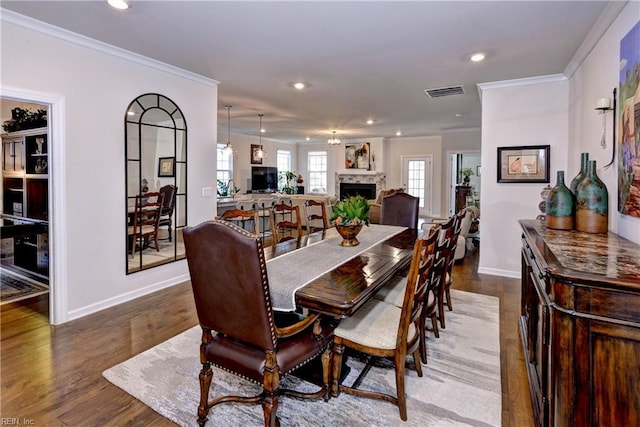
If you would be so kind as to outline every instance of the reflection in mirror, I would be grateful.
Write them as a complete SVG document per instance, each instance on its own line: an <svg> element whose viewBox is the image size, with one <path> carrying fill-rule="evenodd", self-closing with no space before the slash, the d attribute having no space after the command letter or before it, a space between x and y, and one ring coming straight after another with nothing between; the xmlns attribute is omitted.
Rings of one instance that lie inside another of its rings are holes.
<svg viewBox="0 0 640 427"><path fill-rule="evenodd" d="M157 94L146 94L138 97L128 106L125 117L126 185L126 256L127 274L175 261L185 257L182 230L187 225L187 198L186 187L187 165L187 126L181 111L168 97Z"/></svg>

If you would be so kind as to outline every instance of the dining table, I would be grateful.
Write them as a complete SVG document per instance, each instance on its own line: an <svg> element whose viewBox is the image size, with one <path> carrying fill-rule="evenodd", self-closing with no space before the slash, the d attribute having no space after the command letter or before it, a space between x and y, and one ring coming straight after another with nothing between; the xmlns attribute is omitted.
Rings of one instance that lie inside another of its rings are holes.
<svg viewBox="0 0 640 427"><path fill-rule="evenodd" d="M274 310L305 310L324 314L337 318L349 317L370 299L395 276L402 273L410 264L415 242L422 231L410 228L372 224L368 227L364 227L358 236L360 247L347 248L340 245L341 238L334 228L305 235L297 239L279 243L265 248L264 252L267 263L267 269ZM290 304L286 298L291 298Z"/></svg>

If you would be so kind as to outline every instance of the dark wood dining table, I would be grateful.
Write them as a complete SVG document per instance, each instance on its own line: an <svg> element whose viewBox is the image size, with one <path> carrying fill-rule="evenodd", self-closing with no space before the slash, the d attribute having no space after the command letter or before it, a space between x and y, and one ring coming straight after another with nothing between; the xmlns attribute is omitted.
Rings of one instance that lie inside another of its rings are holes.
<svg viewBox="0 0 640 427"><path fill-rule="evenodd" d="M298 289L295 293L296 307L315 312L323 313L338 318L342 318L350 316L364 304L393 277L399 273L410 264L414 244L419 234L419 230L407 229L369 248L352 259L348 260ZM264 249L266 259L277 257L299 249L324 239L338 235L334 227L323 232L321 231L302 236L299 240L290 240ZM292 268L304 268L304 266L292 266Z"/></svg>

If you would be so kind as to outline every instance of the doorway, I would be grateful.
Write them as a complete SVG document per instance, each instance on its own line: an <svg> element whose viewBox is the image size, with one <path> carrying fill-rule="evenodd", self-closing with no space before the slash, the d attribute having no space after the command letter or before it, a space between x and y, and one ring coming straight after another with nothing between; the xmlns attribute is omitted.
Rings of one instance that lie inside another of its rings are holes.
<svg viewBox="0 0 640 427"><path fill-rule="evenodd" d="M456 212L456 187L463 184L464 176L461 171L464 169L470 169L469 182L470 189L474 203L479 203L481 191L481 155L480 151L474 150L462 150L458 151L447 151L449 160L448 165L448 204L448 214L451 215Z"/></svg>
<svg viewBox="0 0 640 427"><path fill-rule="evenodd" d="M419 212L420 216L431 216L432 212L432 188L433 176L432 167L433 161L432 156L423 156L402 156L402 169L401 173L402 179L402 184L408 194L420 198L419 207Z"/></svg>
<svg viewBox="0 0 640 427"><path fill-rule="evenodd" d="M2 144L2 167L1 218L2 222L0 268L2 272L2 289L1 304L6 304L24 301L50 293L49 234L49 203L50 137L47 122L49 106L15 99L1 98ZM49 314L49 304L38 309Z"/></svg>

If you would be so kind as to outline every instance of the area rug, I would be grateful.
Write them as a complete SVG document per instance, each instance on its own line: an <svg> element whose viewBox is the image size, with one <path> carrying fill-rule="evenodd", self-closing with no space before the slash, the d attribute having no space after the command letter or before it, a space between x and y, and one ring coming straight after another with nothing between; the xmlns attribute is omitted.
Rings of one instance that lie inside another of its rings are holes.
<svg viewBox="0 0 640 427"><path fill-rule="evenodd" d="M49 287L43 284L14 273L2 268L0 271L0 305L11 303L44 294L49 293Z"/></svg>
<svg viewBox="0 0 640 427"><path fill-rule="evenodd" d="M408 420L402 423L397 407L387 402L356 397L343 394L328 401L302 401L286 397L280 398L278 412L282 426L465 426L499 426L501 422L501 396L498 298L452 290L453 312L447 312L447 328L441 331L439 340L430 336L428 343L428 364L423 366L424 377L418 377L415 371L407 370L406 387L408 398ZM102 373L105 378L167 418L182 426L195 426L199 394L199 345L201 333L199 325ZM263 414L260 405L231 404L220 404L210 411L208 426L263 426ZM258 393L258 387L234 375L215 369L211 397L242 391L247 394ZM395 379L393 370L374 365L360 387L395 393ZM283 382L286 387L314 391L317 387L289 375ZM351 385L364 364L352 357L346 363L352 368L344 383Z"/></svg>

